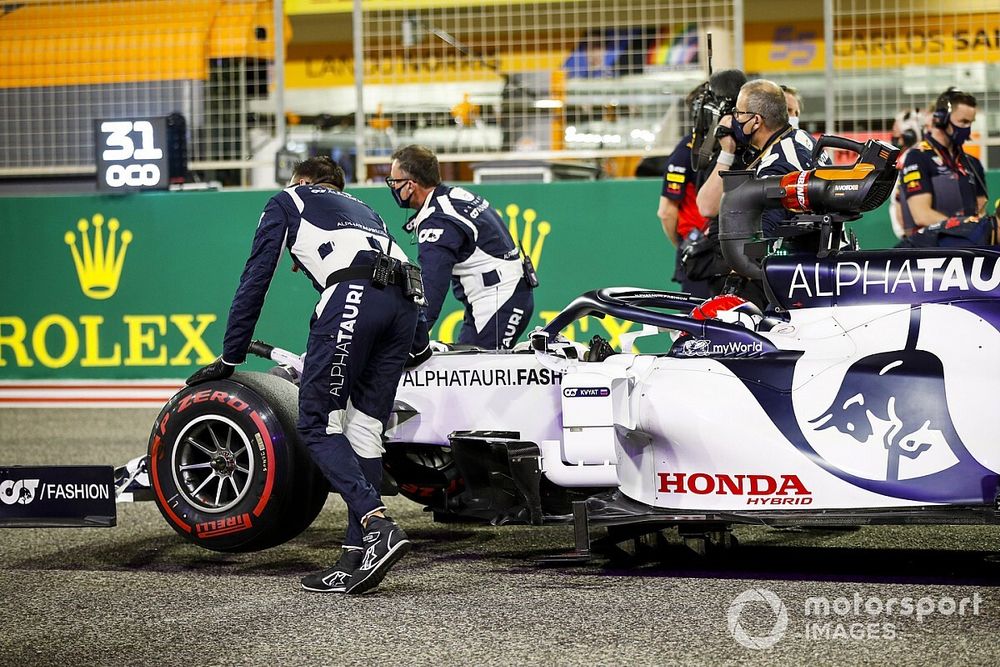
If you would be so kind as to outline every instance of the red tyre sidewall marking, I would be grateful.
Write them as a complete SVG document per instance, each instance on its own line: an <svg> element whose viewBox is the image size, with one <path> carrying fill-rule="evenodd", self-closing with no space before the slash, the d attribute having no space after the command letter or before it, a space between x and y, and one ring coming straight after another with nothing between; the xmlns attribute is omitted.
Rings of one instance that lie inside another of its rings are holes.
<svg viewBox="0 0 1000 667"><path fill-rule="evenodd" d="M170 519L187 533L191 533L192 528L179 517L168 504L162 492L162 488L159 482L158 473L158 467L154 462L150 467L153 479L153 486L160 501L160 506L167 514ZM159 456L159 450L162 442L158 437L154 442L152 450L151 457L154 460ZM165 417L163 423L165 426L166 420Z"/></svg>
<svg viewBox="0 0 1000 667"><path fill-rule="evenodd" d="M250 417L260 432L264 442L266 454L268 460L267 473L265 484L260 500L252 511L254 515L259 518L268 502L273 489L275 470L275 461L271 437L267 428L257 411L251 411Z"/></svg>
<svg viewBox="0 0 1000 667"><path fill-rule="evenodd" d="M252 512L258 518L263 512L269 500L273 489L275 472L275 462L272 439L264 422L256 411L251 411L250 417L260 433L264 443L267 460L267 474L263 491L260 499ZM192 527L177 515L169 505L164 497L159 480L157 465L150 465L155 490L161 504L170 519L187 533L192 533ZM154 461L160 454L161 441L157 438L152 449L151 457ZM167 412L164 416L160 426L160 433L165 435L166 425L171 413Z"/></svg>

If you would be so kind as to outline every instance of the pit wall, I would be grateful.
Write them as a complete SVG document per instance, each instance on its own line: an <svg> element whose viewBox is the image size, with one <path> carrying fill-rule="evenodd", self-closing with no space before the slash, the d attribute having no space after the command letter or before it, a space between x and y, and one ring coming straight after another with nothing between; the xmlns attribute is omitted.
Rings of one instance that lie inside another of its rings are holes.
<svg viewBox="0 0 1000 667"><path fill-rule="evenodd" d="M0 380L181 378L219 355L227 314L262 207L274 191L226 191L218 192L148 193L118 196L0 197ZM611 285L673 290L674 249L664 236L656 215L660 184L658 179L538 184L483 185L474 187L498 209L534 260L542 284L535 292L536 308L528 330L549 321L565 304L584 291ZM255 336L291 350L302 350L316 294L305 278L293 273L286 253L279 266ZM350 190L379 211L410 258L416 258L416 244L401 228L408 215L394 205L386 187L363 187ZM864 249L891 247L894 242L885 206L853 224ZM582 342L599 333L613 344L631 325L616 320L587 318L564 333ZM457 302L449 300L432 336L447 343L456 338L463 314ZM990 172L991 192L1000 192L1000 172ZM265 361L251 361L250 368L265 368Z"/></svg>

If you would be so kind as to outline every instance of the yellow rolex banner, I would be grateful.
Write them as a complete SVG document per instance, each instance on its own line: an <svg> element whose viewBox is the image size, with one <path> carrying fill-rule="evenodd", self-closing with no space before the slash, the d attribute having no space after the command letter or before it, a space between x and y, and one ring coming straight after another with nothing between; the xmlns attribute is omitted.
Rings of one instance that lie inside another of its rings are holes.
<svg viewBox="0 0 1000 667"><path fill-rule="evenodd" d="M135 196L91 196L0 199L0 260L6 266L0 288L0 378L164 378L185 376L188 370L212 361L218 353L218 333L226 318L224 302L232 296L234 272L240 272L258 214L269 194L247 193L226 203L237 219L219 221L213 201L218 194L194 193L179 197L168 192Z"/></svg>

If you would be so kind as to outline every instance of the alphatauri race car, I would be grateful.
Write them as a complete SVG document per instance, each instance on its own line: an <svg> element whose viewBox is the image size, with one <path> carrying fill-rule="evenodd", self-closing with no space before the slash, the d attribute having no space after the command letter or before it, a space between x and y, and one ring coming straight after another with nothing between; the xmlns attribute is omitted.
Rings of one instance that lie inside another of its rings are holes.
<svg viewBox="0 0 1000 667"><path fill-rule="evenodd" d="M897 149L876 140L863 144L825 136L816 149L832 146L857 152L856 163L758 179L746 171L726 175L719 237L727 260L741 275L762 281L770 305L763 310L728 295L707 303L684 294L624 287L585 292L515 351L449 350L404 373L385 435L385 493L398 493L432 510L437 518L532 524L576 521L579 553L586 555L591 527L604 525L633 535L672 527L707 544L726 539L733 524L820 526L886 523L997 523L1000 412L989 407L1000 391L1000 252L976 248L927 248L861 252L845 224L883 203L895 182ZM165 405L152 430L146 455L119 471L119 489L127 494L145 479L166 521L182 536L209 549L232 551L263 549L291 539L311 524L330 492L296 438L295 355L257 343L252 351L284 363L282 374L247 373L183 389ZM585 316L617 318L639 326L621 337L617 351L599 338L584 346L559 336L566 326ZM797 214L774 239L759 240L760 215L766 208L783 208ZM637 352L656 340L666 341L660 351Z"/></svg>

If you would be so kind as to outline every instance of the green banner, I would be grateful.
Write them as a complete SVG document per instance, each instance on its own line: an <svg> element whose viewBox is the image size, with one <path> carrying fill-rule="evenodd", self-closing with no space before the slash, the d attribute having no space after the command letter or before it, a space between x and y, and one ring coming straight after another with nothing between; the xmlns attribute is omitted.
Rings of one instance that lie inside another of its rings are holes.
<svg viewBox="0 0 1000 667"><path fill-rule="evenodd" d="M0 197L0 380L52 378L180 378L219 355L229 306L246 258L260 212L273 191L227 191L219 192L147 193L119 196ZM660 183L659 179L471 186L498 209L536 264L541 283L536 292L536 309L528 330L549 321L564 306L583 291L609 286L673 289L674 247L665 239L656 215ZM287 254L280 264L255 336L296 352L304 348L309 317L318 296L305 278L292 272ZM352 192L379 210L410 257L416 260L416 245L400 228L408 215L394 205L386 187L352 188ZM884 207L852 225L865 248L888 247L895 243ZM598 333L614 342L631 325L610 319L587 318L565 333L581 342ZM449 343L457 334L463 312L453 299L446 304L433 336Z"/></svg>

